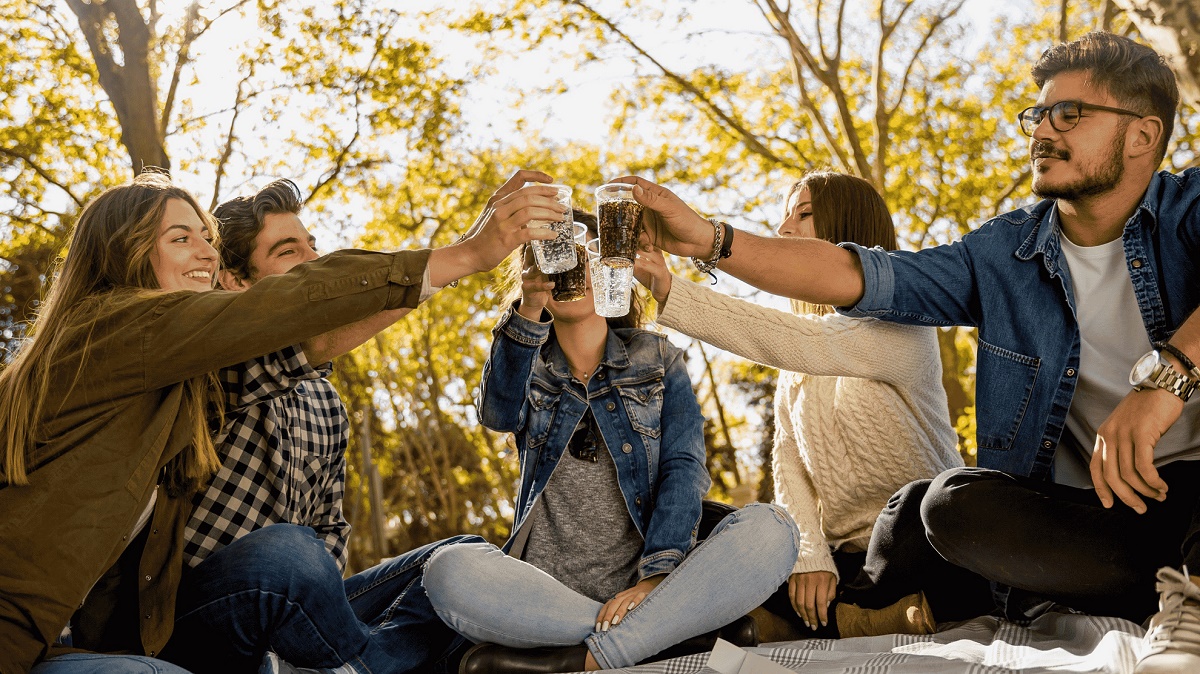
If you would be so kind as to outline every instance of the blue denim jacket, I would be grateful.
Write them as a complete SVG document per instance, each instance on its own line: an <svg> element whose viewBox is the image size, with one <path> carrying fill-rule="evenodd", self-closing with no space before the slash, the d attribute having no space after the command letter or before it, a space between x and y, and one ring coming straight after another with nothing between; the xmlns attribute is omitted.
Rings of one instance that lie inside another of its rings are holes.
<svg viewBox="0 0 1200 674"><path fill-rule="evenodd" d="M1052 479L1054 453L1061 440L1091 444L1092 439L1063 437L1064 425L1076 386L1080 355L1080 338L1068 265L1061 259L1055 202L1047 200L994 218L955 243L914 252L887 252L842 243L861 257L866 293L855 307L838 309L851 316L868 316L916 325L969 326L979 327L976 392L978 465L1014 474ZM1200 304L1200 169L1191 169L1177 175L1162 171L1153 177L1140 205L1126 224L1122 237L1127 263L1149 341L1166 340Z"/></svg>
<svg viewBox="0 0 1200 674"><path fill-rule="evenodd" d="M491 353L484 367L478 407L483 425L493 430L515 434L522 469L513 535L519 531L548 481L573 432L589 407L615 464L618 481L631 517L645 542L639 566L639 579L671 572L692 548L701 515L701 502L711 483L705 464L703 420L680 349L671 345L663 336L640 329L609 330L603 361L586 386L573 377L561 348L551 337L551 323L530 321L511 308L496 325ZM507 553L515 542L512 536L503 548Z"/></svg>

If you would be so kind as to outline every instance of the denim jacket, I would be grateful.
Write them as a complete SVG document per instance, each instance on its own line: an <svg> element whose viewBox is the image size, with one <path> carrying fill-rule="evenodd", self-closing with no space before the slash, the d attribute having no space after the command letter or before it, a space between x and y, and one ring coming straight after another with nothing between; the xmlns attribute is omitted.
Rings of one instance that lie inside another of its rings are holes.
<svg viewBox="0 0 1200 674"><path fill-rule="evenodd" d="M1080 337L1069 270L1061 255L1057 210L1053 201L1048 200L996 217L954 243L914 252L886 252L843 243L861 257L866 293L855 307L838 309L851 316L870 316L915 325L968 326L979 327L976 391L978 466L1051 480L1054 454L1059 442L1091 442L1091 438L1062 437L1078 377ZM1128 268L1148 338L1152 342L1168 339L1200 303L1200 169L1190 169L1178 175L1163 171L1153 176L1139 206L1125 225L1122 238Z"/></svg>
<svg viewBox="0 0 1200 674"><path fill-rule="evenodd" d="M586 386L573 377L561 348L551 336L551 323L530 321L511 308L496 325L490 357L484 367L478 407L483 425L495 431L515 433L521 470L513 535L502 549L508 553L539 495L545 488L574 431L589 407L616 466L618 482L631 518L645 542L639 565L639 579L671 572L693 547L701 513L701 501L711 485L705 462L702 416L680 351L660 335L640 329L609 329L603 361Z"/></svg>

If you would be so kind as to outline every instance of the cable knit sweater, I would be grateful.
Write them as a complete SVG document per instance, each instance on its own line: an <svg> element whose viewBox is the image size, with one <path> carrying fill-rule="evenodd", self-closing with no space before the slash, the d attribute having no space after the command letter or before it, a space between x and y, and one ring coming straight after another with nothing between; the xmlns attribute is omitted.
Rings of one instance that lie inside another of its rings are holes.
<svg viewBox="0 0 1200 674"><path fill-rule="evenodd" d="M675 277L666 305L660 308L659 323L761 364L781 369L775 400L776 427L773 466L778 502L790 512L802 535L801 549L792 573L826 571L837 575L831 549L865 550L877 517L891 495L904 485L964 464L956 449L957 437L950 423L935 329L836 315L797 315L763 307Z"/></svg>

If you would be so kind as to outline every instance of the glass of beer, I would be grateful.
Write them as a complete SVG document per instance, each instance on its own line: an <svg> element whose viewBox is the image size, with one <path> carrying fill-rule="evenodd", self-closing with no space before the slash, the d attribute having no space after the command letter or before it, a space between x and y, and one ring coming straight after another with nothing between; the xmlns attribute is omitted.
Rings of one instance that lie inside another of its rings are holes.
<svg viewBox="0 0 1200 674"><path fill-rule="evenodd" d="M594 239L588 242L586 249L590 267L595 312L602 317L618 317L626 315L630 309L633 280L633 267L629 265L614 266L606 263L599 252L599 239Z"/></svg>
<svg viewBox="0 0 1200 674"><path fill-rule="evenodd" d="M577 260L577 264L569 269L555 273L549 274L549 280L553 282L552 297L554 301L559 302L579 301L586 296L587 253L585 247L571 240L572 254Z"/></svg>
<svg viewBox="0 0 1200 674"><path fill-rule="evenodd" d="M577 266L577 262L574 237L575 227L570 210L573 190L567 185L554 184L549 186L557 189L556 200L568 210L560 221L531 221L528 226L549 228L556 232L557 236L554 240L535 240L531 242L537 267L545 274L552 274L569 270Z"/></svg>
<svg viewBox="0 0 1200 674"><path fill-rule="evenodd" d="M640 232L643 207L633 198L633 185L621 183L611 183L600 186L596 191L597 211L600 253L604 262L614 267L624 266L632 267L636 254Z"/></svg>

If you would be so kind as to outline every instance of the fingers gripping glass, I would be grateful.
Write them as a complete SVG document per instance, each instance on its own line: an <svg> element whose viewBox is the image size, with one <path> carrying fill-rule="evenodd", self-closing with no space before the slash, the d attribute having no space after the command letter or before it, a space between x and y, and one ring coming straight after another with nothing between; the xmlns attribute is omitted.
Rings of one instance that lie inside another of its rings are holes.
<svg viewBox="0 0 1200 674"><path fill-rule="evenodd" d="M1130 110L1104 106L1076 101L1067 100L1058 102L1050 106L1033 106L1025 109L1018 114L1018 119L1021 130L1026 135L1032 137L1044 117L1049 113L1052 128L1061 133L1071 130L1078 124L1085 110L1097 110L1132 116L1140 118L1146 116Z"/></svg>

